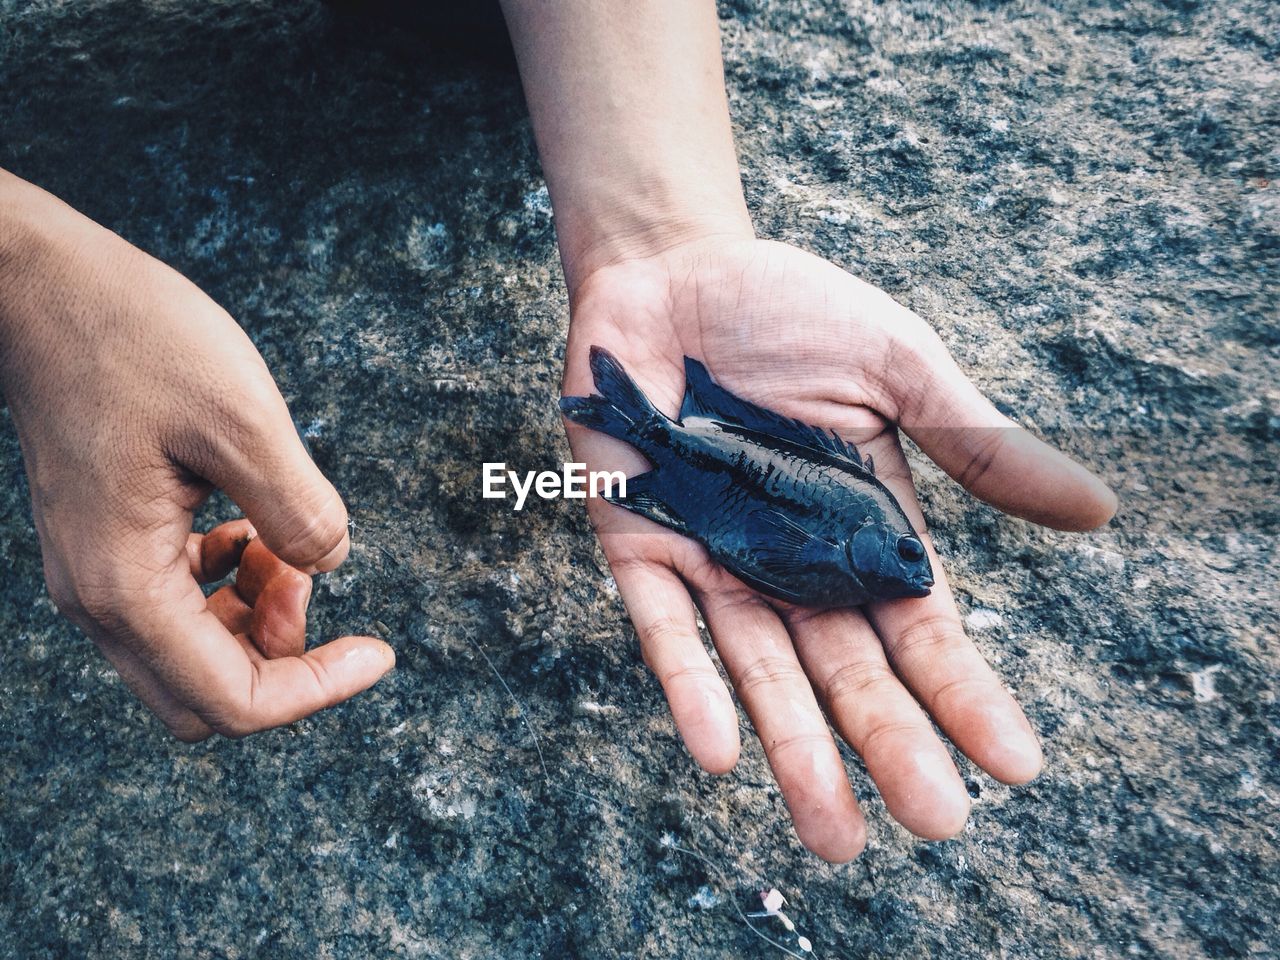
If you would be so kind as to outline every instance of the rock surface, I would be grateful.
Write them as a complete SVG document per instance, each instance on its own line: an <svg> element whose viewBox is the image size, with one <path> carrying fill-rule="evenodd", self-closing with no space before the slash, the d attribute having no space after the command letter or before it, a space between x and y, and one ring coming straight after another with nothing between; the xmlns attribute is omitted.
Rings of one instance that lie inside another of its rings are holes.
<svg viewBox="0 0 1280 960"><path fill-rule="evenodd" d="M921 492L972 633L1045 737L1047 771L1028 788L1003 788L960 759L976 803L967 831L951 843L920 843L890 822L855 757L849 761L873 830L869 852L845 868L820 864L795 841L758 745L748 735L741 767L724 779L699 774L677 740L581 511L535 503L519 515L478 497L480 463L491 458L539 470L567 456L554 405L567 311L547 200L515 76L501 56L461 56L456 24L406 33L306 3L0 2L0 164L39 183L188 275L237 316L265 355L319 463L345 494L357 524L352 561L316 586L315 635L380 630L399 651L399 670L356 702L242 742L173 743L47 600L15 435L0 429L0 544L5 562L0 724L0 958L780 957L739 918L776 886L818 957L1236 957L1280 952L1280 710L1277 706L1277 269L1280 223L1277 7L1258 0L1019 3L732 2L721 5L730 91L748 194L759 232L813 249L883 287L934 322L963 365L1002 408L1095 465L1123 494L1121 516L1088 538L1041 531L976 503L917 458ZM488 670L484 649L536 729L549 782L519 709Z"/></svg>

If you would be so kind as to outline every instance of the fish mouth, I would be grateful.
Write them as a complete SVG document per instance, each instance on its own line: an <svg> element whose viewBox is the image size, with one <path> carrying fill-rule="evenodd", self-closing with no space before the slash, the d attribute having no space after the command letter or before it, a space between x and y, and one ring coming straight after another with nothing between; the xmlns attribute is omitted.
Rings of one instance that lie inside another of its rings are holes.
<svg viewBox="0 0 1280 960"><path fill-rule="evenodd" d="M911 598L921 598L929 595L932 587L934 584L934 580L931 576L917 579L910 581L904 585L904 596Z"/></svg>

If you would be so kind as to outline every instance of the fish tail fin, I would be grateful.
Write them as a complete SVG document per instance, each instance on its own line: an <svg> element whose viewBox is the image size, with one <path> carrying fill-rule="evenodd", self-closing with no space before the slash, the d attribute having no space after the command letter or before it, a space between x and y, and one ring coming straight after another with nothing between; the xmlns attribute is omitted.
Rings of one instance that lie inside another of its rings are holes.
<svg viewBox="0 0 1280 960"><path fill-rule="evenodd" d="M568 420L633 443L642 435L644 426L662 418L662 414L654 407L615 357L601 347L593 346L590 351L590 365L598 395L586 397L565 397L560 400L560 409Z"/></svg>
<svg viewBox="0 0 1280 960"><path fill-rule="evenodd" d="M622 414L620 410L603 397L597 396L587 397L563 397L559 402L561 413L570 421L621 439L627 439L633 426L633 422Z"/></svg>

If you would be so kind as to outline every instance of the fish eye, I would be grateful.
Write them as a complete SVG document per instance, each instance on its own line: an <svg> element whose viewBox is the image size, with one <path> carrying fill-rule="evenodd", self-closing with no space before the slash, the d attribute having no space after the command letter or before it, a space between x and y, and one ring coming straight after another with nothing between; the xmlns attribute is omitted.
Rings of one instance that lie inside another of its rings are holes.
<svg viewBox="0 0 1280 960"><path fill-rule="evenodd" d="M922 543L914 537L909 535L904 535L898 540L897 550L901 559L908 562L918 562L924 558L925 552Z"/></svg>

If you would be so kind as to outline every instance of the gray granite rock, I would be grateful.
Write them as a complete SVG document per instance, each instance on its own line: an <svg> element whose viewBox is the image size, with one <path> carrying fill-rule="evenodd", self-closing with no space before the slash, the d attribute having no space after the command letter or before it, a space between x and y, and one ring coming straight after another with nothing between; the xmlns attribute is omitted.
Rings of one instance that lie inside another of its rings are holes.
<svg viewBox="0 0 1280 960"><path fill-rule="evenodd" d="M484 459L540 468L567 454L554 405L567 311L547 201L516 79L504 57L427 18L412 34L305 3L0 2L0 164L36 181L187 274L239 317L271 365L317 460L345 494L357 524L352 561L317 586L315 636L352 628L384 632L400 654L397 672L365 696L307 721L242 742L173 743L47 600L13 428L0 429L0 542L5 563L0 714L0 958L761 957L781 955L742 923L761 886L779 887L818 957L1264 957L1278 952L1280 793L1276 563L1277 255L1280 247L1276 8L1260 0L1025 3L732 2L721 6L729 83L749 198L760 233L813 249L885 288L930 319L977 381L1006 411L1095 464L1123 493L1121 516L1089 538L1041 531L974 502L916 456L923 498L973 634L1045 736L1047 771L1028 788L1003 788L960 760L976 804L966 833L950 843L919 843L889 821L855 757L848 761L873 827L870 851L849 867L824 866L795 842L759 747L748 736L741 768L726 779L699 774L679 744L581 512L538 503L517 516L476 496ZM477 651L483 649L525 709L523 716Z"/></svg>

